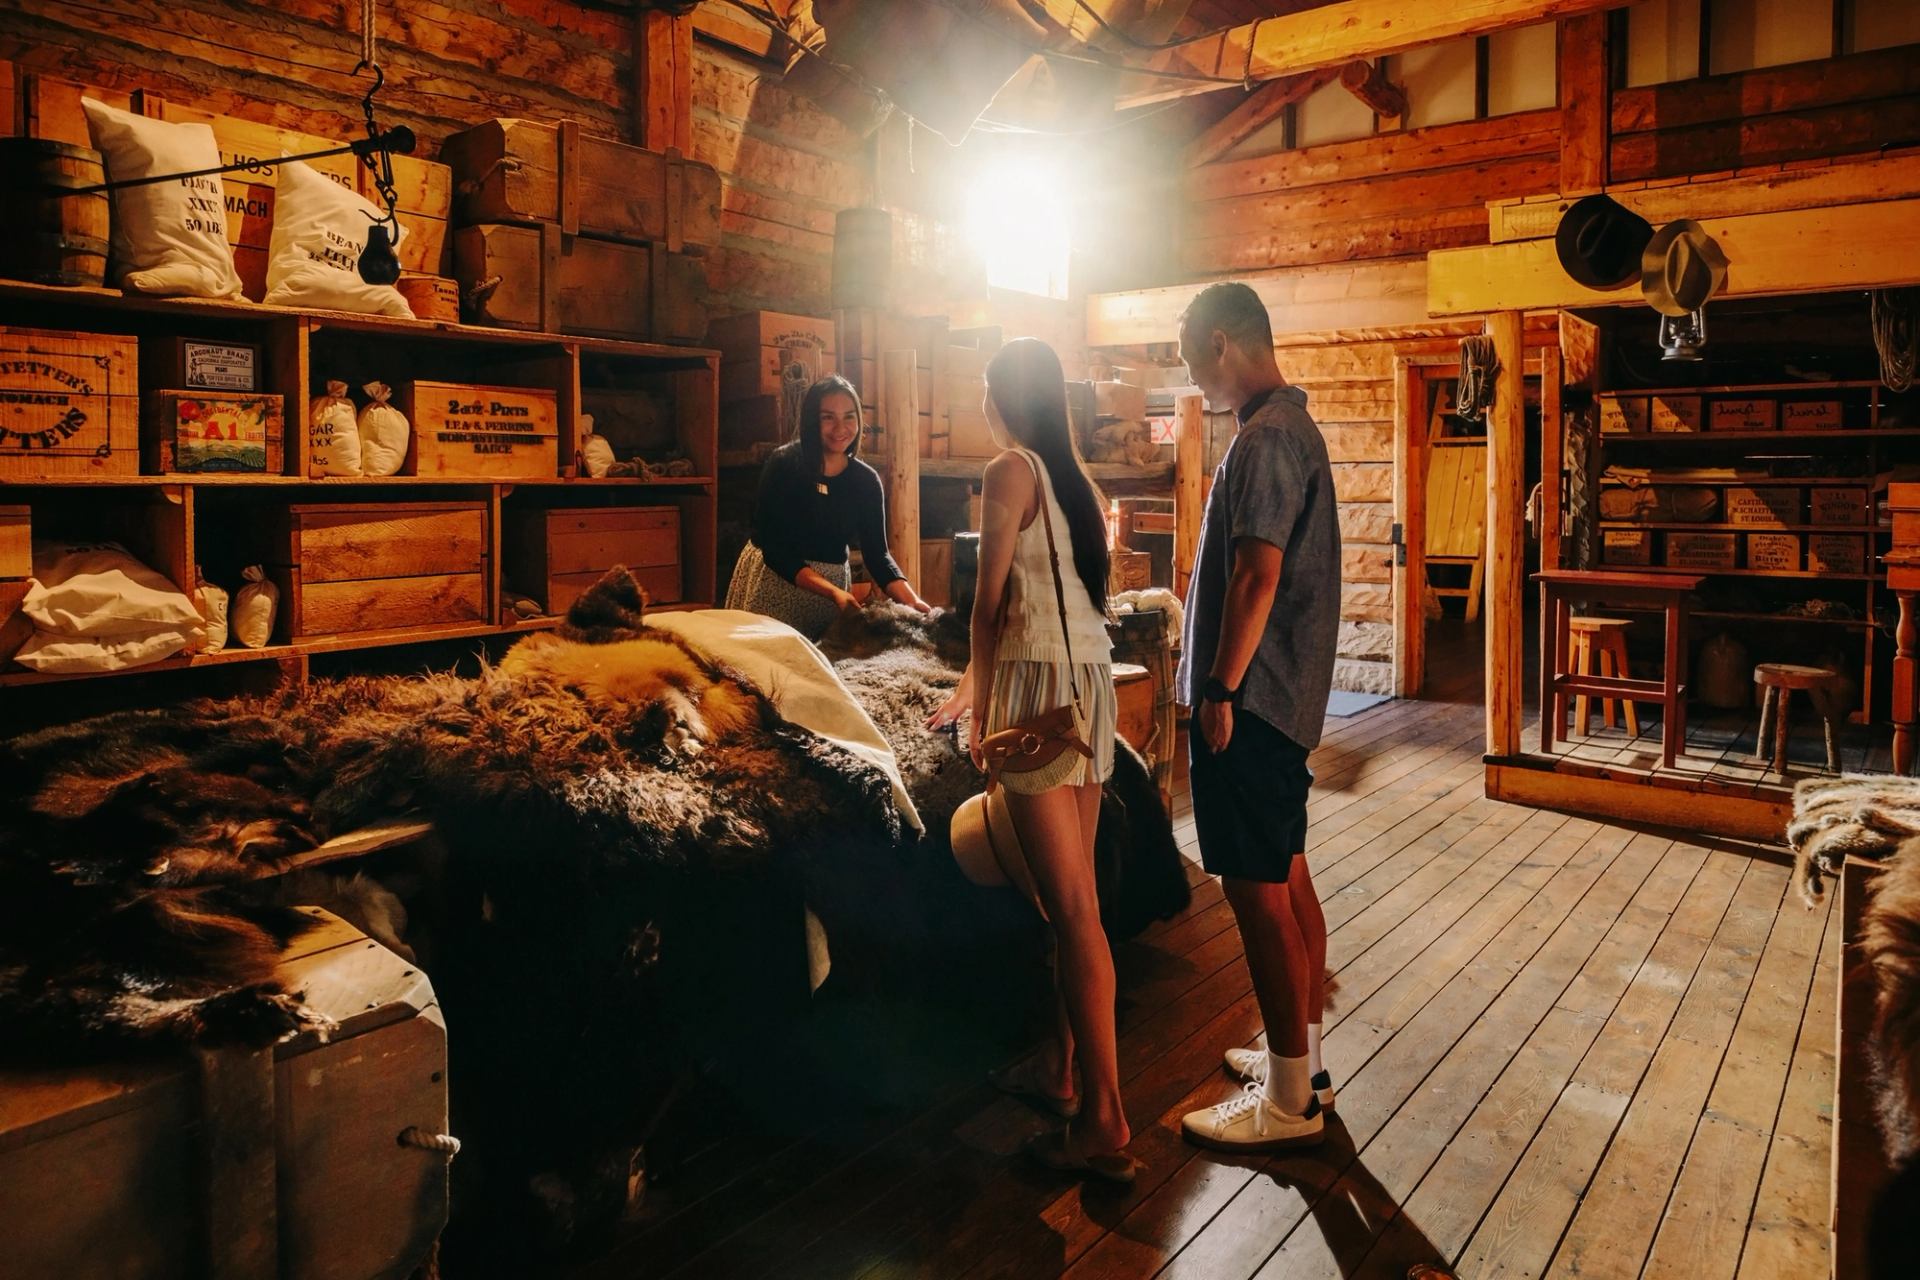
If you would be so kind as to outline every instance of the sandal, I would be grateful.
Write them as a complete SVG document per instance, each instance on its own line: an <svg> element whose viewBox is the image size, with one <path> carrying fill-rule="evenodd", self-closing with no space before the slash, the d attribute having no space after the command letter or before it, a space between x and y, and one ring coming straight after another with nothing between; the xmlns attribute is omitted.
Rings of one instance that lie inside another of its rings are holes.
<svg viewBox="0 0 1920 1280"><path fill-rule="evenodd" d="M1028 1068L1033 1059L1029 1058L987 1073L988 1082L997 1090L1035 1106L1049 1114L1065 1119L1073 1119L1080 1112L1080 1098L1073 1093L1063 1097L1044 1091L1029 1077Z"/></svg>
<svg viewBox="0 0 1920 1280"><path fill-rule="evenodd" d="M1063 1130L1035 1135L1025 1143L1023 1149L1028 1157L1047 1169L1092 1178L1119 1186L1132 1186L1142 1164L1123 1151L1076 1156L1067 1148L1067 1133Z"/></svg>

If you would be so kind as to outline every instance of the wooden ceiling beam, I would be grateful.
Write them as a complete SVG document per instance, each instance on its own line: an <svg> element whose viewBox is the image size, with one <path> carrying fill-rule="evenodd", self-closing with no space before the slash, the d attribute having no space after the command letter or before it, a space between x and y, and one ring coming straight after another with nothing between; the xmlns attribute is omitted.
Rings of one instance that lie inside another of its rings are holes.
<svg viewBox="0 0 1920 1280"><path fill-rule="evenodd" d="M1378 116L1395 119L1406 116L1408 105L1404 88L1388 79L1377 63L1366 61L1356 61L1346 65L1340 72L1340 80L1344 87Z"/></svg>
<svg viewBox="0 0 1920 1280"><path fill-rule="evenodd" d="M1486 34L1506 28L1621 7L1621 0L1449 0L1445 3L1408 4L1403 0L1341 0L1321 7L1249 23L1171 47L1138 64L1147 70L1213 78L1226 82L1264 81L1405 51L1460 37ZM1135 74L1125 78L1116 97L1116 106L1127 108L1224 88L1220 83Z"/></svg>
<svg viewBox="0 0 1920 1280"><path fill-rule="evenodd" d="M1338 69L1324 68L1262 85L1257 88L1229 112L1198 135L1188 147L1186 157L1189 167L1213 162L1279 117L1287 108L1341 75Z"/></svg>

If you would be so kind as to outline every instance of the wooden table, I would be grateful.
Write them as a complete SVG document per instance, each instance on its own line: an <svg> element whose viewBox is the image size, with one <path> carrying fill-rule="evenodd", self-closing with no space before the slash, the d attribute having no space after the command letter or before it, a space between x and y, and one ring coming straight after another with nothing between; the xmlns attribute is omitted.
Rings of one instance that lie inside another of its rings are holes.
<svg viewBox="0 0 1920 1280"><path fill-rule="evenodd" d="M1915 597L1920 588L1920 549L1906 549L1899 546L1896 538L1896 548L1885 557L1887 587L1894 593L1898 606L1890 713L1893 726L1893 761L1895 772L1903 776L1911 772L1915 754L1914 733L1916 718L1916 636Z"/></svg>
<svg viewBox="0 0 1920 1280"><path fill-rule="evenodd" d="M1544 570L1534 575L1542 589L1542 625L1540 707L1542 752L1551 753L1556 742L1564 738L1567 697L1571 694L1659 703L1662 709L1662 762L1670 769L1685 743L1685 683L1691 596L1704 580L1700 575L1600 570ZM1657 611L1663 613L1665 642L1662 678L1658 681L1567 672L1570 605L1581 602L1629 610Z"/></svg>

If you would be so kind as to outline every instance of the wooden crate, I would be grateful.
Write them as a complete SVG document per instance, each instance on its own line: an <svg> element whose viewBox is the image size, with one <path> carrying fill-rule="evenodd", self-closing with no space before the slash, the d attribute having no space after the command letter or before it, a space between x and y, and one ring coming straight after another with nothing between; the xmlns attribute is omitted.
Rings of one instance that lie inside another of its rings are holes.
<svg viewBox="0 0 1920 1280"><path fill-rule="evenodd" d="M252 473L278 475L284 473L284 421L281 395L171 390L156 390L148 394L142 430L142 463L148 474L193 473Z"/></svg>
<svg viewBox="0 0 1920 1280"><path fill-rule="evenodd" d="M922 598L935 607L950 607L952 602L952 542L950 538L922 539L920 546L921 579L916 585Z"/></svg>
<svg viewBox="0 0 1920 1280"><path fill-rule="evenodd" d="M1604 395L1596 397L1599 410L1600 431L1604 434L1632 434L1645 433L1649 428L1649 399L1644 396L1625 396Z"/></svg>
<svg viewBox="0 0 1920 1280"><path fill-rule="evenodd" d="M685 246L711 247L720 244L720 178L712 166L585 133L571 120L557 126L519 119L496 119L452 136L440 148L457 181L456 214L463 225L486 223L551 224L568 232L635 242L660 242L675 250Z"/></svg>
<svg viewBox="0 0 1920 1280"><path fill-rule="evenodd" d="M7 1223L6 1275L23 1277L277 1276L287 1280L403 1280L427 1259L446 1220L449 1198L447 1157L397 1140L407 1128L434 1135L448 1132L446 1031L426 974L328 913L310 909L322 922L282 952L279 977L287 988L303 992L305 1008L338 1024L328 1035L310 1029L263 1050L215 1049L69 1069L0 1069L0 1222Z"/></svg>
<svg viewBox="0 0 1920 1280"><path fill-rule="evenodd" d="M557 392L548 389L460 384L421 380L401 385L394 400L411 424L407 457L402 470L407 474L429 476L543 479L559 475Z"/></svg>
<svg viewBox="0 0 1920 1280"><path fill-rule="evenodd" d="M1664 536L1665 564L1672 567L1711 569L1730 569L1735 567L1738 535L1730 533L1669 532Z"/></svg>
<svg viewBox="0 0 1920 1280"><path fill-rule="evenodd" d="M1800 536L1794 533L1754 533L1746 535L1747 548L1746 567L1755 570L1797 572L1802 569L1802 544Z"/></svg>
<svg viewBox="0 0 1920 1280"><path fill-rule="evenodd" d="M31 509L23 505L0 505L0 579L22 579L32 576L31 531Z"/></svg>
<svg viewBox="0 0 1920 1280"><path fill-rule="evenodd" d="M1869 495L1866 487L1816 487L1809 490L1809 523L1817 525L1858 526L1867 524L1869 509Z"/></svg>
<svg viewBox="0 0 1920 1280"><path fill-rule="evenodd" d="M1802 490L1796 487L1769 487L1759 488L1729 487L1725 492L1726 519L1729 524L1757 527L1778 527L1800 523Z"/></svg>
<svg viewBox="0 0 1920 1280"><path fill-rule="evenodd" d="M981 459L994 457L1002 450L994 440L987 418L977 398L969 402L950 400L948 418L948 455L955 458Z"/></svg>
<svg viewBox="0 0 1920 1280"><path fill-rule="evenodd" d="M461 300L459 282L451 277L426 273L403 271L395 287L406 300L415 318L439 322L459 323L461 315Z"/></svg>
<svg viewBox="0 0 1920 1280"><path fill-rule="evenodd" d="M1151 585L1151 554L1144 551L1127 551L1115 550L1111 555L1109 591L1114 592L1147 590Z"/></svg>
<svg viewBox="0 0 1920 1280"><path fill-rule="evenodd" d="M1736 400L1715 400L1710 407L1708 424L1711 431L1769 431L1778 429L1778 403L1772 399L1749 398Z"/></svg>
<svg viewBox="0 0 1920 1280"><path fill-rule="evenodd" d="M659 342L698 342L707 331L705 276L696 260L654 245L635 245L561 235L557 227L526 228L494 224L462 228L454 237L455 274L466 297L465 319L472 323L518 329Z"/></svg>
<svg viewBox="0 0 1920 1280"><path fill-rule="evenodd" d="M607 508L557 508L508 511L502 553L506 581L512 591L536 599L548 613L560 614L615 566L623 565L635 576L651 604L673 604L684 600L680 510L672 505Z"/></svg>
<svg viewBox="0 0 1920 1280"><path fill-rule="evenodd" d="M363 504L293 504L278 513L272 574L281 591L282 633L286 639L408 628L427 628L485 621L490 615L487 564L489 549L486 503L452 501Z"/></svg>
<svg viewBox="0 0 1920 1280"><path fill-rule="evenodd" d="M245 394L259 391L265 374L261 345L257 343L175 337L160 346L167 359L157 382L160 386L191 391L212 391Z"/></svg>
<svg viewBox="0 0 1920 1280"><path fill-rule="evenodd" d="M1115 663L1112 669L1118 708L1116 727L1117 735L1144 754L1153 736L1156 723L1155 686L1147 667L1128 663Z"/></svg>
<svg viewBox="0 0 1920 1280"><path fill-rule="evenodd" d="M784 371L790 363L804 364L813 380L838 371L833 321L770 311L755 311L712 321L704 343L721 352L720 400L723 405L758 396L780 396Z"/></svg>
<svg viewBox="0 0 1920 1280"><path fill-rule="evenodd" d="M1703 401L1699 396L1656 396L1651 398L1650 413L1650 425L1653 432L1697 432L1703 427Z"/></svg>
<svg viewBox="0 0 1920 1280"><path fill-rule="evenodd" d="M1860 574L1866 572L1866 546L1864 536L1851 534L1809 534L1807 540L1807 567L1808 572L1844 574Z"/></svg>
<svg viewBox="0 0 1920 1280"><path fill-rule="evenodd" d="M66 477L135 475L139 470L138 346L133 337L0 326L0 479L15 481Z"/></svg>
<svg viewBox="0 0 1920 1280"><path fill-rule="evenodd" d="M1839 400L1819 400L1815 401L1783 401L1779 403L1780 428L1784 431L1837 430L1843 426L1843 408Z"/></svg>
<svg viewBox="0 0 1920 1280"><path fill-rule="evenodd" d="M1147 415L1147 395L1144 387L1117 381L1095 381L1093 385L1097 415L1102 418L1130 421L1144 421Z"/></svg>
<svg viewBox="0 0 1920 1280"><path fill-rule="evenodd" d="M1602 551L1601 558L1603 563L1613 565L1646 566L1652 563L1653 535L1651 531L1608 529L1603 531Z"/></svg>

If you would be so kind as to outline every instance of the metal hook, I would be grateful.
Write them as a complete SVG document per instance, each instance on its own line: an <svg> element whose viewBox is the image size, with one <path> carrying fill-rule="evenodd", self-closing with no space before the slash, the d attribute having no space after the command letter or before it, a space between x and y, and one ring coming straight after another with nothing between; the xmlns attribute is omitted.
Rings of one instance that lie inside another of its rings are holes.
<svg viewBox="0 0 1920 1280"><path fill-rule="evenodd" d="M374 83L363 99L363 104L370 105L374 95L381 91L384 85L384 71L377 62L369 61L363 59L357 63L350 74L357 77L362 70L371 68L375 77Z"/></svg>

